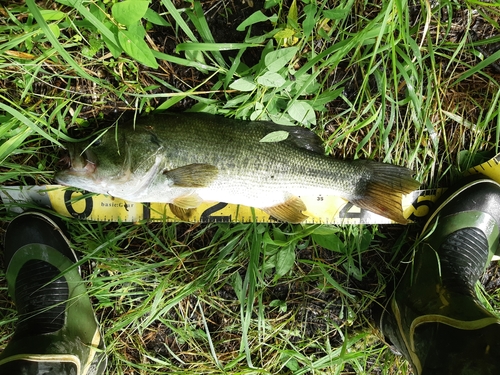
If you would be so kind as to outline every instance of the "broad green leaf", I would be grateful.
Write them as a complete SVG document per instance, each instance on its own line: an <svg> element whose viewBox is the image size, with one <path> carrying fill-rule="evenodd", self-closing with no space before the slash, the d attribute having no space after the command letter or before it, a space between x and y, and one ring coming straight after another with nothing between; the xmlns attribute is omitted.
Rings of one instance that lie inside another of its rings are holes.
<svg viewBox="0 0 500 375"><path fill-rule="evenodd" d="M280 74L273 72L267 72L261 76L258 77L257 80L258 83L266 87L280 87L286 83L286 81Z"/></svg>
<svg viewBox="0 0 500 375"><path fill-rule="evenodd" d="M149 5L149 0L127 0L115 3L112 7L112 14L114 19L118 22L122 24L127 26L136 24L145 15Z"/></svg>
<svg viewBox="0 0 500 375"><path fill-rule="evenodd" d="M48 10L40 10L40 12L45 21L55 21L63 19L66 15L66 13L56 10L52 10L46 9Z"/></svg>
<svg viewBox="0 0 500 375"><path fill-rule="evenodd" d="M288 114L294 119L299 122L305 125L316 124L316 118L315 113L313 107L309 103L302 101L295 101L288 110Z"/></svg>
<svg viewBox="0 0 500 375"><path fill-rule="evenodd" d="M368 230L366 229L362 231L361 239L359 245L359 251L362 252L366 251L369 247L374 237L372 233Z"/></svg>
<svg viewBox="0 0 500 375"><path fill-rule="evenodd" d="M242 94L226 101L223 107L224 108L228 108L237 107L242 103L246 102L252 96L249 94Z"/></svg>
<svg viewBox="0 0 500 375"><path fill-rule="evenodd" d="M169 23L155 11L149 8L148 8L144 16L145 19L150 22L156 25L168 27L172 25Z"/></svg>
<svg viewBox="0 0 500 375"><path fill-rule="evenodd" d="M289 11L287 17L287 24L290 28L294 29L298 27L298 11L297 7L296 0L293 0L292 4L290 6Z"/></svg>
<svg viewBox="0 0 500 375"><path fill-rule="evenodd" d="M297 77L293 84L293 88L291 92L294 94L299 91L300 91L302 95L308 95L313 94L315 95L323 89L319 83L308 73L300 75L302 76Z"/></svg>
<svg viewBox="0 0 500 375"><path fill-rule="evenodd" d="M60 29L58 25L54 23L50 23L52 24L48 24L49 29L50 29L56 38L59 38L60 34Z"/></svg>
<svg viewBox="0 0 500 375"><path fill-rule="evenodd" d="M270 113L269 116L272 121L277 124L289 126L295 126L296 124L290 117L289 115L281 113L273 114L275 113Z"/></svg>
<svg viewBox="0 0 500 375"><path fill-rule="evenodd" d="M349 9L345 9L335 8L337 9L328 10L324 10L323 13L324 17L325 17L332 20L337 20L344 19L349 13Z"/></svg>
<svg viewBox="0 0 500 375"><path fill-rule="evenodd" d="M287 305L285 301L282 301L277 299L272 301L269 304L270 307L279 307L279 308L282 312L286 312L287 310Z"/></svg>
<svg viewBox="0 0 500 375"><path fill-rule="evenodd" d="M320 225L314 229L313 234L323 236L328 236L332 235L334 236L341 231L338 227L334 226L324 225Z"/></svg>
<svg viewBox="0 0 500 375"><path fill-rule="evenodd" d="M103 34L102 33L102 37L107 47L115 58L117 58L123 52L123 48L121 47L119 42L117 38L114 37L114 35L118 35L118 26L114 24L111 21L108 20L104 21L103 26L108 27L108 31L113 32L113 38L117 41L116 45L112 40L109 39L107 35Z"/></svg>
<svg viewBox="0 0 500 375"><path fill-rule="evenodd" d="M294 36L296 32L295 30L289 28L285 28L285 29L278 31L274 36L275 39L278 40L290 38Z"/></svg>
<svg viewBox="0 0 500 375"><path fill-rule="evenodd" d="M303 33L305 38L307 38L312 32L316 23L315 19L317 6L316 2L311 2L311 3L305 6L304 8L304 12L306 16L303 22L302 23Z"/></svg>
<svg viewBox="0 0 500 375"><path fill-rule="evenodd" d="M138 37L142 39L145 37L146 33L146 31L141 22L138 22L132 25L128 26L127 25L127 30L131 33L135 34Z"/></svg>
<svg viewBox="0 0 500 375"><path fill-rule="evenodd" d="M278 250L276 257L276 277L280 277L284 275L290 271L293 266L295 262L295 246L287 246Z"/></svg>
<svg viewBox="0 0 500 375"><path fill-rule="evenodd" d="M280 362L284 364L287 368L293 372L294 372L298 371L301 367L298 362L297 359L285 352L280 353Z"/></svg>
<svg viewBox="0 0 500 375"><path fill-rule="evenodd" d="M282 48L275 51L269 52L265 57L264 61L265 65L270 72L277 72L287 64L294 57L297 52L298 48L296 47L290 47L286 48Z"/></svg>
<svg viewBox="0 0 500 375"><path fill-rule="evenodd" d="M104 7L101 1L96 1L98 2L92 3L89 6L89 10L92 15L99 21L102 22L107 18L105 13L103 9ZM88 22L92 23L90 20Z"/></svg>
<svg viewBox="0 0 500 375"><path fill-rule="evenodd" d="M237 27L237 31L244 31L246 27L247 27L256 23L264 22L267 21L276 22L278 18L277 15L274 15L269 17L265 15L259 10L260 11L257 11L251 15L246 19Z"/></svg>
<svg viewBox="0 0 500 375"><path fill-rule="evenodd" d="M257 120L258 119L263 120L264 112L264 110L260 109L259 109L252 111L252 112L250 116L250 120L253 121Z"/></svg>
<svg viewBox="0 0 500 375"><path fill-rule="evenodd" d="M244 77L234 81L230 86L229 84L229 88L245 92L246 91L251 91L255 89L256 85L254 82L252 77Z"/></svg>
<svg viewBox="0 0 500 375"><path fill-rule="evenodd" d="M276 131L269 133L261 139L260 140L259 142L264 142L262 143L270 142L268 143L278 142L282 141L288 138L289 134L289 132L282 130L278 130L280 131Z"/></svg>
<svg viewBox="0 0 500 375"><path fill-rule="evenodd" d="M279 228L275 227L272 231L274 239L282 242L285 243L287 239L287 237L283 231Z"/></svg>
<svg viewBox="0 0 500 375"><path fill-rule="evenodd" d="M142 64L155 69L159 66L152 52L147 44L144 40L144 30L141 25L141 27L132 27L128 30L119 30L118 37L120 44L123 49L128 55L136 60Z"/></svg>
<svg viewBox="0 0 500 375"><path fill-rule="evenodd" d="M283 0L266 0L264 6L265 9L269 9L275 6L276 5L281 4L279 3Z"/></svg>
<svg viewBox="0 0 500 375"><path fill-rule="evenodd" d="M325 91L318 96L312 101L315 106L322 106L334 100L341 95L345 88L341 87L331 91Z"/></svg>
<svg viewBox="0 0 500 375"><path fill-rule="evenodd" d="M316 244L322 247L331 251L339 252L343 252L345 247L344 243L334 234L328 235L323 235L315 233L314 234L313 232L312 237Z"/></svg>

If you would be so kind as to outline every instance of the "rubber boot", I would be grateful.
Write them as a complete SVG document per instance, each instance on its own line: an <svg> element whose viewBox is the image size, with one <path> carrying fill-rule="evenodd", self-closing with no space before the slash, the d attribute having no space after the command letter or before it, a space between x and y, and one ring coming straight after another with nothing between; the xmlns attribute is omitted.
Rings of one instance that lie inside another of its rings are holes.
<svg viewBox="0 0 500 375"><path fill-rule="evenodd" d="M449 195L438 207L428 221L414 248L414 257L401 279L381 316L380 325L385 337L408 359L417 375L479 375L500 374L500 320L480 304L475 290L476 284L498 248L500 221L500 185L492 180L481 178L466 184Z"/></svg>
<svg viewBox="0 0 500 375"><path fill-rule="evenodd" d="M9 293L14 300L19 316L15 333L5 349L0 355L0 374L102 375L106 366L105 348L91 304L78 268L75 264L77 258L67 238L54 218L38 212L30 212L19 215L9 225L5 235L4 254Z"/></svg>

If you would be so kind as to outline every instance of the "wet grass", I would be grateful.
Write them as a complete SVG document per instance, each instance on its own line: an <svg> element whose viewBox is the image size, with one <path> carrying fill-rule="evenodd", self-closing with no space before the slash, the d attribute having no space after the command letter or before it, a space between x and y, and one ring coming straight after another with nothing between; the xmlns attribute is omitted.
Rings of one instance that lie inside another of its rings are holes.
<svg viewBox="0 0 500 375"><path fill-rule="evenodd" d="M114 2L37 2L26 0L0 7L0 183L26 185L51 183L61 144L87 135L117 119L158 110L195 110L240 118L292 123L312 128L324 139L328 151L335 157L376 159L413 168L424 187L447 186L467 169L499 151L498 102L498 7L486 3L442 1L436 4L390 0L371 2L341 1L332 6L330 1L220 1L186 2L161 0L131 12L142 17L121 20ZM83 254L85 279L104 333L109 361L108 374L266 373L409 374L407 362L391 353L374 323L372 311L378 305L418 229L387 226L312 226L269 224L137 224L93 223L66 219L75 247ZM5 346L15 327L15 311L0 270L0 348ZM484 282L493 310L498 306L494 277ZM3 223L14 216L2 210Z"/></svg>

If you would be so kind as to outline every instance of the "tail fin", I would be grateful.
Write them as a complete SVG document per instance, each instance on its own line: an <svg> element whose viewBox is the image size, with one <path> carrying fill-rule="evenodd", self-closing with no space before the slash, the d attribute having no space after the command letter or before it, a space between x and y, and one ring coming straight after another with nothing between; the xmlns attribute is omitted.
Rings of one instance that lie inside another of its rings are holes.
<svg viewBox="0 0 500 375"><path fill-rule="evenodd" d="M371 178L365 181L365 185L358 190L357 198L350 200L355 205L390 219L401 224L405 224L409 221L403 216L402 201L402 195L410 193L419 187L421 184L412 177L413 172L407 168L389 164L380 163L369 161L362 161L367 163L366 167L371 173Z"/></svg>

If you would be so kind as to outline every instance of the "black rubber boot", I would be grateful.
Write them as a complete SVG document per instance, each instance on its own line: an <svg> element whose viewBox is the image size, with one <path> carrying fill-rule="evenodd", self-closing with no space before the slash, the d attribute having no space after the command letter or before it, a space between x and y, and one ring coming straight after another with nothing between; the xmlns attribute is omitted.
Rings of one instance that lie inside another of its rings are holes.
<svg viewBox="0 0 500 375"><path fill-rule="evenodd" d="M492 257L498 251L500 220L500 184L485 178L469 182L449 195L431 216L414 248L414 257L398 284L381 317L380 326L385 336L409 361L418 375L479 375L500 374L500 320L479 302L475 289L478 281Z"/></svg>
<svg viewBox="0 0 500 375"><path fill-rule="evenodd" d="M54 218L38 212L30 212L19 215L11 222L5 234L4 256L9 293L14 300L19 314L19 318L15 333L6 348L0 355L0 374L102 375L106 366L104 346L93 310L78 268L75 264L77 258L67 238Z"/></svg>

